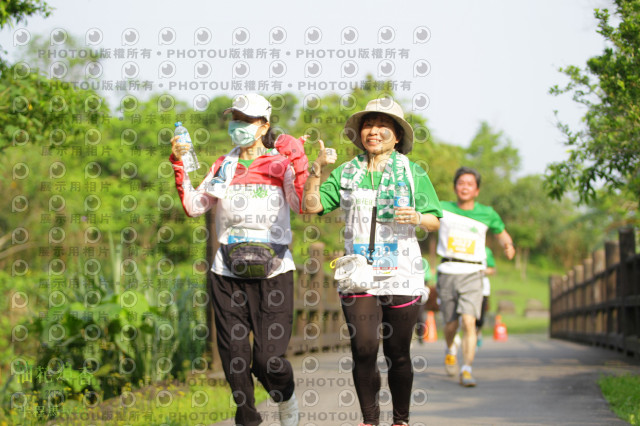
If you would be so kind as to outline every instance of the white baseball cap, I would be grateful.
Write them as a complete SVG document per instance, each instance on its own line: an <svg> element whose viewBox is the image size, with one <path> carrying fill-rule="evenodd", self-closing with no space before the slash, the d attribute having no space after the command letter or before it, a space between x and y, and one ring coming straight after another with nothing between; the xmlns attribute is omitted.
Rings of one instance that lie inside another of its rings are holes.
<svg viewBox="0 0 640 426"><path fill-rule="evenodd" d="M264 117L269 123L272 108L268 100L262 96L254 93L246 93L248 94L239 95L234 98L232 103L232 107L225 109L223 113L225 114L234 110L238 111L250 117L256 117L254 118Z"/></svg>

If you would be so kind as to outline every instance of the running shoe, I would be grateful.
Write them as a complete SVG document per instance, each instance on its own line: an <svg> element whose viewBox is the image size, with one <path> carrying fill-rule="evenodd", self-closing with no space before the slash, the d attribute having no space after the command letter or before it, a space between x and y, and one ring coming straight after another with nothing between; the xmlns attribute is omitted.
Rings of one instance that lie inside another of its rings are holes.
<svg viewBox="0 0 640 426"><path fill-rule="evenodd" d="M465 387L475 387L476 385L476 381L473 377L470 372L466 371L464 371L460 373L460 384Z"/></svg>
<svg viewBox="0 0 640 426"><path fill-rule="evenodd" d="M299 415L298 404L294 393L289 400L278 403L278 408L280 420L280 424L283 426L297 426L299 422Z"/></svg>
<svg viewBox="0 0 640 426"><path fill-rule="evenodd" d="M445 359L445 370L448 375L454 377L458 372L458 366L457 357L454 355L450 354L446 354Z"/></svg>

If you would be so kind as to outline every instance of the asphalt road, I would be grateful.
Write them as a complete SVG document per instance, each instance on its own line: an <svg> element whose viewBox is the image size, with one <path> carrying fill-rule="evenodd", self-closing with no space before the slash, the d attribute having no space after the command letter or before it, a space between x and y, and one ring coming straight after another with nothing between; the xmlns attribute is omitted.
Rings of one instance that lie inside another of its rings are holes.
<svg viewBox="0 0 640 426"><path fill-rule="evenodd" d="M420 345L415 341L412 348L415 374L413 389L414 400L412 405L410 422L412 426L433 425L533 425L542 424L565 425L605 425L626 424L611 412L597 385L598 378L604 374L640 373L640 362L615 351L551 339L542 335L511 335L507 342L497 342L486 338L477 355L473 371L479 385L474 388L462 388L456 379L447 376L444 371L444 345L442 341ZM300 403L300 426L356 426L362 421L350 371L350 351L347 347L329 352L311 354L292 359L296 375L296 394ZM381 425L392 425L390 395L387 389L383 358L379 358L383 381L381 396ZM266 402L259 406L266 426L279 425L274 404ZM230 420L217 425L233 425Z"/></svg>

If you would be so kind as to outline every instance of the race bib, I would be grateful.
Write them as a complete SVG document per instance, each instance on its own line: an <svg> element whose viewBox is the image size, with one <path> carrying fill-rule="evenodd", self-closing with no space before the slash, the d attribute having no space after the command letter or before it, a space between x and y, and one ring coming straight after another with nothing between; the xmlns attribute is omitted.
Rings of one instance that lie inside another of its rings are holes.
<svg viewBox="0 0 640 426"><path fill-rule="evenodd" d="M398 249L397 238L393 242L377 243L374 245L373 260L373 270L374 276L393 276L397 272L398 266ZM369 243L364 244L354 244L354 253L362 255L369 259Z"/></svg>
<svg viewBox="0 0 640 426"><path fill-rule="evenodd" d="M470 255L475 255L476 241L473 239L465 238L460 236L449 236L447 244L447 253L463 254Z"/></svg>

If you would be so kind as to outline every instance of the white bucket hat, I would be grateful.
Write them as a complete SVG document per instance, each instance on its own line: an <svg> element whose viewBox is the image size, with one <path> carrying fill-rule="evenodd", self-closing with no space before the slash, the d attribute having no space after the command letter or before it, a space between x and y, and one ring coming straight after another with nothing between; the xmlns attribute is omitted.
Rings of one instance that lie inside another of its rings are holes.
<svg viewBox="0 0 640 426"><path fill-rule="evenodd" d="M225 109L223 113L225 114L234 110L238 111L250 117L256 117L254 118L264 117L269 123L272 110L271 105L267 99L260 95L253 93L242 94L233 98L232 107Z"/></svg>
<svg viewBox="0 0 640 426"><path fill-rule="evenodd" d="M366 114L373 113L381 113L388 116L401 126L404 132L403 137L398 141L397 150L403 154L407 154L412 150L414 135L412 126L404 119L404 114L401 106L389 97L383 97L368 102L364 110L356 113L349 117L344 127L346 135L357 147L364 151L365 149L360 138L360 134L362 119Z"/></svg>

